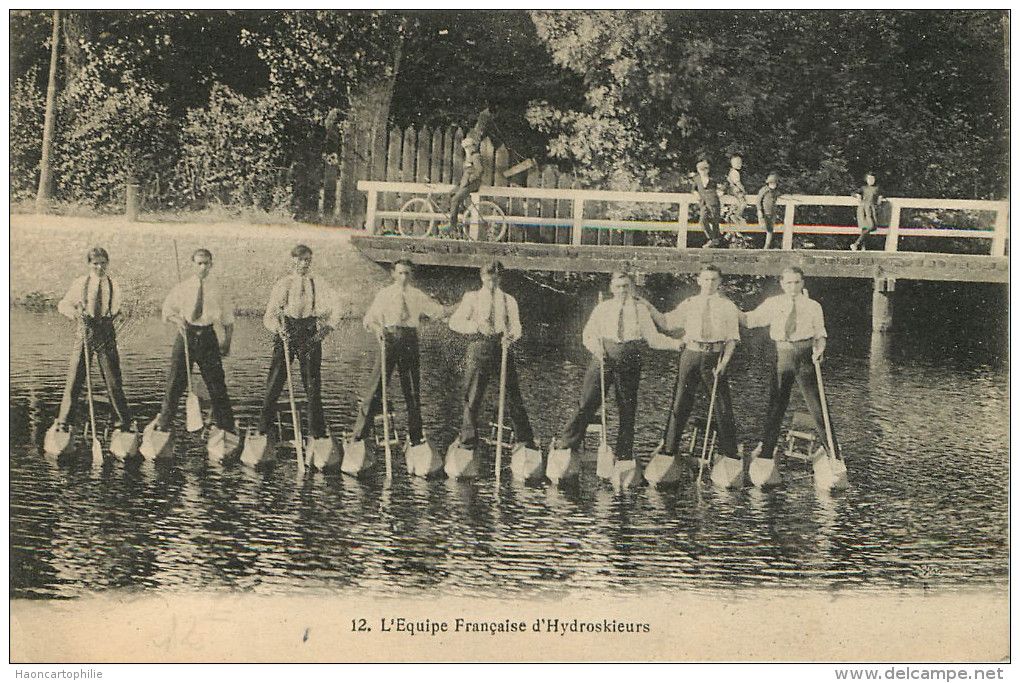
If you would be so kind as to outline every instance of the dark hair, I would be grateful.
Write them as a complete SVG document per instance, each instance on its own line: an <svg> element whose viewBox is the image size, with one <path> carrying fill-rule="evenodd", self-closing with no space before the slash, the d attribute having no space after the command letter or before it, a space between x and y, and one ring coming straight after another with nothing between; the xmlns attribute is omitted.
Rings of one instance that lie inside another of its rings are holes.
<svg viewBox="0 0 1020 683"><path fill-rule="evenodd" d="M500 261L496 260L487 263L480 268L480 274L489 274L498 277L502 275L504 268Z"/></svg>
<svg viewBox="0 0 1020 683"><path fill-rule="evenodd" d="M610 279L611 283L614 280L624 278L634 283L634 275L630 272L626 270L619 270L613 272Z"/></svg>
<svg viewBox="0 0 1020 683"><path fill-rule="evenodd" d="M799 274L803 280L804 276L805 278L804 272L800 267L796 266L786 266L781 273L781 275L788 273L792 273Z"/></svg>
<svg viewBox="0 0 1020 683"><path fill-rule="evenodd" d="M291 251L291 257L297 258L301 257L312 256L312 250L307 246L303 244L297 244Z"/></svg>
<svg viewBox="0 0 1020 683"><path fill-rule="evenodd" d="M92 263L95 258L101 257L105 258L109 261L109 256L107 252L104 248L96 246L91 248L87 253L87 262Z"/></svg>
<svg viewBox="0 0 1020 683"><path fill-rule="evenodd" d="M413 262L407 257L403 257L394 262L394 269L399 265L406 266L408 269L413 270L414 266Z"/></svg>
<svg viewBox="0 0 1020 683"><path fill-rule="evenodd" d="M197 256L206 256L212 262L212 253L207 249L203 248L199 248L192 253L191 260L194 261Z"/></svg>
<svg viewBox="0 0 1020 683"><path fill-rule="evenodd" d="M700 268L699 273L709 271L717 273L722 278L722 273L721 269L717 266L713 264L705 264Z"/></svg>

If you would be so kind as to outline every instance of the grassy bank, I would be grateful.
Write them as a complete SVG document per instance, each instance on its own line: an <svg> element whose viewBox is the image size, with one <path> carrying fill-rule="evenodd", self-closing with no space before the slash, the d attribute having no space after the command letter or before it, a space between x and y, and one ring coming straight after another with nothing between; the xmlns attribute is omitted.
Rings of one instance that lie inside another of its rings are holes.
<svg viewBox="0 0 1020 683"><path fill-rule="evenodd" d="M190 255L195 248L207 247L215 257L213 274L231 291L239 314L261 315L273 283L290 265L289 251L295 243L305 243L314 250L313 272L326 280L338 291L346 316L362 316L377 288L389 281L388 273L350 246L350 230L306 225L258 225L236 222L129 222L120 217L76 217L15 214L10 216L10 304L40 308L54 307L76 276L86 272L85 254L90 246L103 246L111 255L111 274L118 278L124 290L124 308L132 313L157 313L167 292L177 281L174 246L176 241L183 276L187 276Z"/></svg>

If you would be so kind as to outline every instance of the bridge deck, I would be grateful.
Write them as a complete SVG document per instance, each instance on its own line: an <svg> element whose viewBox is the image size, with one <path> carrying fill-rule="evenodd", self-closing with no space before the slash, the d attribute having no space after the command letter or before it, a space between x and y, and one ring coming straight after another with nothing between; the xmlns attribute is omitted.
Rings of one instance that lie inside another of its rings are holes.
<svg viewBox="0 0 1020 683"><path fill-rule="evenodd" d="M611 272L625 266L637 272L696 272L705 264L716 264L725 274L776 275L784 266L797 265L810 277L925 280L1009 283L1009 257L997 256L910 252L805 250L673 249L662 247L584 246L527 243L492 243L391 236L356 235L351 238L352 244L376 263L390 263L405 256L422 265L458 267L476 267L497 258L508 268L522 270L580 272Z"/></svg>

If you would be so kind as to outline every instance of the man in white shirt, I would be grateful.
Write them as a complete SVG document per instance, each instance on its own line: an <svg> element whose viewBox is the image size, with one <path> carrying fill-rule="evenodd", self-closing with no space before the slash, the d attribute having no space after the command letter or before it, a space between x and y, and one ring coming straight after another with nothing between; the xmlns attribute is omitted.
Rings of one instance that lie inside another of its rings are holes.
<svg viewBox="0 0 1020 683"><path fill-rule="evenodd" d="M420 364L418 328L423 315L433 319L441 319L447 315L447 309L437 301L412 285L413 263L407 258L398 260L394 265L392 275L394 282L377 293L364 318L364 327L386 343L387 380L395 366L397 368L408 414L408 431L413 446L424 442L420 400ZM353 431L355 440L367 439L374 425L374 418L381 410L382 367L380 354L376 359L374 368L360 402L358 415Z"/></svg>
<svg viewBox="0 0 1020 683"><path fill-rule="evenodd" d="M718 437L718 452L726 458L737 458L737 438L726 372L739 338L739 309L718 291L723 275L715 265L705 265L698 276L699 293L682 301L675 309L663 317L662 326L669 330L684 330L683 346L671 408L664 430L662 454L676 457L684 427L689 417L699 390L703 387L707 394L718 376L714 408Z"/></svg>
<svg viewBox="0 0 1020 683"><path fill-rule="evenodd" d="M503 268L501 263L494 261L480 268L481 288L466 293L449 321L450 330L470 336L467 355L462 424L459 440L461 448L472 450L477 442L477 415L490 377L499 377L502 344L512 344L521 337L522 332L517 301L499 287ZM517 441L537 450L532 429L521 397L514 358L508 354L506 384L506 405Z"/></svg>
<svg viewBox="0 0 1020 683"><path fill-rule="evenodd" d="M120 314L121 294L119 284L107 274L109 256L105 249L96 246L87 252L90 273L74 280L66 294L58 305L58 312L71 319L81 321L90 353L96 356L110 396L114 420L113 429L126 429L131 418L122 386L122 378L114 322ZM65 431L74 420L76 404L85 380L85 364L83 340L79 335L73 348L57 422Z"/></svg>
<svg viewBox="0 0 1020 683"><path fill-rule="evenodd" d="M221 356L229 355L234 323L234 309L216 282L206 279L213 265L211 252L206 249L197 249L192 255L192 264L195 274L173 288L163 303L162 319L177 326L179 330L175 337L166 392L156 424L158 430L166 432L171 428L179 401L187 386L187 374L190 370L185 360L184 345L186 339L191 362L197 364L208 389L212 403L214 421L219 428L230 433L235 433L234 415L226 388ZM221 325L224 331L224 340L218 340L214 327L215 323Z"/></svg>
<svg viewBox="0 0 1020 683"><path fill-rule="evenodd" d="M756 457L772 458L780 434L794 381L799 386L823 443L826 443L826 433L814 362L823 360L827 335L821 305L803 293L804 275L800 268L790 267L782 271L780 283L784 293L767 299L753 311L742 315L741 323L750 328L769 326L770 337L776 342L777 358L773 371L768 407L764 422L760 454L756 448ZM829 456L838 456L839 447L833 431L833 444L837 451Z"/></svg>
<svg viewBox="0 0 1020 683"><path fill-rule="evenodd" d="M292 274L278 280L271 292L263 319L264 325L274 336L274 349L267 380L267 387L258 427L259 434L265 434L272 424L278 400L286 380L286 365L297 356L308 401L311 436L317 439L325 438L327 434L322 405L321 384L322 339L338 325L339 315L336 296L329 285L309 274L313 253L306 245L300 244L291 249ZM282 335L287 334L290 357L285 359Z"/></svg>
<svg viewBox="0 0 1020 683"><path fill-rule="evenodd" d="M680 341L660 333L656 327L648 303L634 295L634 283L630 273L614 272L609 286L614 297L596 305L584 329L582 338L585 347L593 354L583 380L577 408L560 433L555 448L579 448L588 425L601 405L601 364L605 358L605 387L615 386L619 420L615 453L618 460L632 460L636 405L642 365L642 347L649 346L656 349L679 350Z"/></svg>

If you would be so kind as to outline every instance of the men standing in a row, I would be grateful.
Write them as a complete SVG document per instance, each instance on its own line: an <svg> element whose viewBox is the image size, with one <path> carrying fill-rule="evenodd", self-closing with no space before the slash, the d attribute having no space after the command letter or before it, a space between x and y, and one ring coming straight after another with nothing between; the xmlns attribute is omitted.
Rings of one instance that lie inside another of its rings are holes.
<svg viewBox="0 0 1020 683"><path fill-rule="evenodd" d="M386 362L385 375L388 379L394 367L398 370L407 410L409 435L412 447L424 441L421 412L420 389L420 361L418 328L423 315L433 319L441 319L447 315L447 309L440 303L412 285L413 263L404 257L394 264L392 275L394 283L378 292L364 317L364 326L386 344ZM355 442L367 439L374 425L374 418L381 410L381 393L383 374L381 354L377 359L359 406L358 416L353 430Z"/></svg>
<svg viewBox="0 0 1020 683"><path fill-rule="evenodd" d="M657 329L651 314L652 306L635 296L632 276L624 272L614 272L609 286L614 298L602 302L594 309L583 331L583 344L593 354L584 376L577 408L560 433L554 449L580 448L588 425L605 398L602 394L601 381L602 363L605 362L605 383L607 390L610 385L615 386L619 420L615 453L617 460L616 469L635 467L633 445L637 395L642 371L642 347L646 345L656 349L679 350L680 341L661 334Z"/></svg>
<svg viewBox="0 0 1020 683"><path fill-rule="evenodd" d="M197 248L192 255L193 276L176 285L167 296L162 309L162 319L177 326L180 332L175 336L167 385L160 412L155 421L155 428L163 433L170 431L179 401L188 384L187 376L191 369L186 361L185 343L189 360L198 365L210 394L214 423L225 432L235 434L234 416L225 383L221 358L229 355L234 323L234 310L223 291L215 281L207 279L213 264L211 251ZM219 341L214 327L217 323L223 327L224 339Z"/></svg>
<svg viewBox="0 0 1020 683"><path fill-rule="evenodd" d="M511 345L523 336L517 301L501 289L500 284L503 268L501 262L495 261L480 268L481 288L466 293L448 322L451 330L469 336L464 394L464 406L459 444L462 449L471 450L476 446L478 437L477 415L489 380L493 375L499 376L502 344ZM532 449L538 449L520 392L515 362L511 354L507 361L506 390L506 405L517 441Z"/></svg>
<svg viewBox="0 0 1020 683"><path fill-rule="evenodd" d="M98 359L100 371L110 395L114 429L126 429L131 418L123 388L114 322L120 314L121 294L119 284L108 275L109 255L102 247L93 247L86 253L90 273L75 279L58 306L58 311L63 315L80 323L79 335L72 351L62 399L55 427L57 431L68 432L75 418L77 401L85 379L86 365L85 348ZM70 444L70 439L60 439L62 446Z"/></svg>
<svg viewBox="0 0 1020 683"><path fill-rule="evenodd" d="M682 301L673 311L663 316L662 324L666 330L684 330L683 351L680 358L671 409L664 430L662 454L672 457L676 456L684 428L692 410L699 388L703 388L707 394L715 387L713 410L717 422L719 454L729 459L737 459L737 436L726 372L739 339L739 309L718 291L723 278L720 268L706 264L698 275L699 293ZM706 425L706 432L710 431L712 425Z"/></svg>
<svg viewBox="0 0 1020 683"><path fill-rule="evenodd" d="M266 434L272 424L278 400L287 377L287 365L297 356L308 402L310 429L312 439L322 439L328 435L322 407L321 382L322 341L339 323L339 311L335 294L328 285L310 274L313 252L309 247L299 244L291 250L292 274L278 280L271 292L263 320L264 325L274 336L274 349L267 380L267 387L258 425L258 434ZM285 334L290 355L286 357L283 340Z"/></svg>
<svg viewBox="0 0 1020 683"><path fill-rule="evenodd" d="M809 298L803 292L803 271L795 266L783 270L781 277L782 294L768 298L752 312L742 315L742 325L751 328L768 326L771 339L775 340L777 357L773 372L768 406L764 421L762 441L755 450L754 457L772 459L794 382L798 384L822 440L826 441L826 431L814 362L821 362L825 352L827 335L822 308L819 303ZM838 457L839 448L833 431L832 436L835 452L828 455Z"/></svg>

